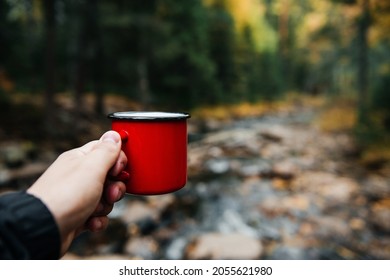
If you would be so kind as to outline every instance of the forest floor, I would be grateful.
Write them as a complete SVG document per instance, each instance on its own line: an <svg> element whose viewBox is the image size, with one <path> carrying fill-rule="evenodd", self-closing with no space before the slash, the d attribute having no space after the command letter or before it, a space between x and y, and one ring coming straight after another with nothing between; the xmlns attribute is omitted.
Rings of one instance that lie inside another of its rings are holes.
<svg viewBox="0 0 390 280"><path fill-rule="evenodd" d="M181 190L169 195L144 197L128 196L116 205L110 216L111 222L107 231L98 234L84 233L76 240L65 258L104 259L275 259L390 259L390 161L386 151L364 150L354 137L352 128L356 121L353 103L347 100L338 102L337 106L320 98L291 98L286 101L280 102L212 108L203 108L193 112L189 124L188 170L189 176L187 185ZM0 191L27 187L50 163L61 151L83 142L94 139L110 126L108 120L94 117L90 113L77 127L78 133L69 142L67 131L75 126L71 113L71 103L64 97L61 102L63 109L57 117L61 122L62 133L58 133L55 145L33 136L34 125L25 125L28 133L16 129L21 122L8 119L8 123L0 125ZM106 100L107 112L136 109L136 105L120 98L110 97ZM26 112L34 116L34 110L21 109L21 113Z"/></svg>

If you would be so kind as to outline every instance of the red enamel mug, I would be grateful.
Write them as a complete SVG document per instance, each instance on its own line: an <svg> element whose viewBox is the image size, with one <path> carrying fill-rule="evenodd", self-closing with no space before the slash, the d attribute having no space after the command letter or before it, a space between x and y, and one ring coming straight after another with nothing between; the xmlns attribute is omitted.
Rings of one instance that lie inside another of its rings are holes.
<svg viewBox="0 0 390 280"><path fill-rule="evenodd" d="M122 149L128 158L128 163L124 174L129 175L126 181L126 192L130 194L141 195L153 195L164 194L176 191L184 187L187 181L187 120L191 115L184 113L134 111L127 112L118 112L107 115L112 121L112 130L116 131L121 135L122 141Z"/></svg>

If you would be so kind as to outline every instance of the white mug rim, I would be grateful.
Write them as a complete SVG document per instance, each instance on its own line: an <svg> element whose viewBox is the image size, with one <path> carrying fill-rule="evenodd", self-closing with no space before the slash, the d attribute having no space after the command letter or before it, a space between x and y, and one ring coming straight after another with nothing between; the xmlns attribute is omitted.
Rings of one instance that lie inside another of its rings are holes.
<svg viewBox="0 0 390 280"><path fill-rule="evenodd" d="M108 115L108 117L113 119L134 120L181 120L189 118L191 116L187 113L179 112L174 112L152 111L123 111L121 112L115 112Z"/></svg>

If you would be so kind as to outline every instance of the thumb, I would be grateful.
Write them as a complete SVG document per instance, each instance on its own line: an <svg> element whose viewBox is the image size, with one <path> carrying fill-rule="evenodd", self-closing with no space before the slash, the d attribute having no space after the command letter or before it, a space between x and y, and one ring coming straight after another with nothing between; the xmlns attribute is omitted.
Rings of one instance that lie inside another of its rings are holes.
<svg viewBox="0 0 390 280"><path fill-rule="evenodd" d="M113 131L109 131L104 133L100 139L95 145L89 154L88 158L93 165L97 165L102 168L106 174L109 170L115 163L119 156L121 149L121 140L120 136L117 132Z"/></svg>

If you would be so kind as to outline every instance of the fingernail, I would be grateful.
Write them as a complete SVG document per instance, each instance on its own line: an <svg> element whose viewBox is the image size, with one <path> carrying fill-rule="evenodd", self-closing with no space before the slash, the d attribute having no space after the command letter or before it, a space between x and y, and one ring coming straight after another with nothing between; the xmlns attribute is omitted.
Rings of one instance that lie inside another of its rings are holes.
<svg viewBox="0 0 390 280"><path fill-rule="evenodd" d="M112 131L109 131L105 133L101 138L102 142L112 142L116 144L120 142L120 138L119 134Z"/></svg>

